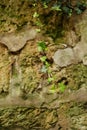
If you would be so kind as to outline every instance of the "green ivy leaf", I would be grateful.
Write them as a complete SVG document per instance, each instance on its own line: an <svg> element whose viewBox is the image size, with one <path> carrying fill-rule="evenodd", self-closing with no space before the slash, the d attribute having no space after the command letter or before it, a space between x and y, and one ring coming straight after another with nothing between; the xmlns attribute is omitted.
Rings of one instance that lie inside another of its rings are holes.
<svg viewBox="0 0 87 130"><path fill-rule="evenodd" d="M43 5L46 10L48 7L49 6L45 3L47 2L44 2Z"/></svg>
<svg viewBox="0 0 87 130"><path fill-rule="evenodd" d="M51 10L62 11L60 7L60 5L54 5L51 9Z"/></svg>
<svg viewBox="0 0 87 130"><path fill-rule="evenodd" d="M77 14L81 14L82 12L83 11L78 8L75 9L75 10Z"/></svg>

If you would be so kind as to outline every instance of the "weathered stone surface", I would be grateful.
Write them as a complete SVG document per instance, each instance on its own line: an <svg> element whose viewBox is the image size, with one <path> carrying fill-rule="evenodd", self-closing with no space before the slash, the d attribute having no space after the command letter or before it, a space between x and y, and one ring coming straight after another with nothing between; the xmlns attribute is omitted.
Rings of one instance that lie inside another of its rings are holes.
<svg viewBox="0 0 87 130"><path fill-rule="evenodd" d="M75 56L77 61L80 62L84 59L84 56L87 55L87 43L83 42L78 43L74 48L73 48Z"/></svg>
<svg viewBox="0 0 87 130"><path fill-rule="evenodd" d="M38 53L36 41L43 40L42 37L38 37L34 40L36 33L34 29L30 28L30 30L26 29L21 32L17 33L6 33L1 36L1 40L5 41L3 44L9 48L2 47L0 46L0 130L39 130L59 130L57 129L66 130L74 130L72 129L81 130L87 130L87 87L86 89L87 83L87 70L86 63L87 37L87 27L86 29L87 21L87 14L85 18L85 26L83 21L81 26L83 26L80 32L81 36L81 41L78 43L72 43L77 41L76 33L71 31L72 32L68 35L69 37L70 46L75 47L73 48L60 49L57 51L58 55L62 54L59 59L61 64L57 61L59 65L66 68L57 69L54 63L50 65L49 69L49 73L45 74L40 71L43 64L40 60L42 54ZM53 48L53 43L51 44L47 43L45 35L43 36L47 45L48 49L46 52L48 62L52 62L50 59L56 49L57 46ZM54 86L59 90L59 83L65 84L66 88L62 94L62 92L54 90L54 93L49 93L49 90L53 88L50 87ZM29 5L27 3L22 5L21 9L27 8L26 7L30 6L29 9L32 7L34 9L33 5ZM51 83L48 83L48 78L52 76L53 80ZM8 49L11 51L14 52L18 51L21 49L20 53L9 53ZM26 11L25 12L32 17L33 9L30 13ZM71 64L80 62L84 64L72 65ZM35 35L31 39L32 31ZM15 1L10 1L14 6ZM8 20L6 20L7 28L8 26ZM31 22L33 21L28 17ZM28 42L27 40L33 40ZM25 14L22 12L23 16ZM37 20L35 18L35 23ZM17 19L15 22L17 23ZM11 29L10 31L12 31L12 27ZM57 60L57 54L56 57Z"/></svg>
<svg viewBox="0 0 87 130"><path fill-rule="evenodd" d="M87 53L87 27L86 29L87 21L87 11L85 11L81 17L82 18L79 18L78 22L75 23L75 26L76 32L75 32L71 30L67 33L67 36L66 36L68 40L67 39L68 45L73 47L73 50L72 50L74 54L73 54L74 56L74 58L73 63L71 59L72 59L72 54L70 54L70 57L65 55L68 55L69 52L67 51L64 50L66 49L61 49L63 50L59 49L56 53L55 51L54 58L54 62L61 67L62 67L75 63L83 62L84 65L87 65L86 57ZM74 20L73 22L75 22ZM69 58L66 58L67 57Z"/></svg>
<svg viewBox="0 0 87 130"><path fill-rule="evenodd" d="M66 39L67 45L72 46L70 47L74 47L75 46L77 41L78 41L78 38L76 34L75 35L75 31L71 30L69 31L68 31L66 35Z"/></svg>
<svg viewBox="0 0 87 130"><path fill-rule="evenodd" d="M69 94L67 98L63 97L65 98L64 101L67 102L75 101L76 102L87 102L87 88L83 87L78 90ZM62 100L62 102L63 102L63 101Z"/></svg>
<svg viewBox="0 0 87 130"><path fill-rule="evenodd" d="M3 126L3 124L6 129L7 127L7 130L16 130L17 127L17 129L18 130L18 128L20 128L19 130L39 130L37 129L42 130L47 130L51 128L54 128L56 124L56 123L58 120L57 110L55 109L51 109L53 110L45 108L40 109L42 108L37 108L23 107L19 108L21 107L14 107L10 108L0 108L0 119L3 121L0 121L0 126ZM9 115L10 117L11 120L9 120ZM3 130L5 128L1 129ZM13 129L10 128L15 128ZM6 111L3 111L4 110Z"/></svg>
<svg viewBox="0 0 87 130"><path fill-rule="evenodd" d="M10 63L9 59L8 52L7 48L5 48L2 46L0 46L0 94L2 91L7 92L8 92L9 86L10 72Z"/></svg>
<svg viewBox="0 0 87 130"><path fill-rule="evenodd" d="M53 58L55 63L60 67L64 67L69 65L75 62L75 57L74 56L73 49L69 48L65 48L67 49L60 49L56 52L55 53Z"/></svg>
<svg viewBox="0 0 87 130"><path fill-rule="evenodd" d="M30 40L35 39L36 35L36 30L33 28L27 28L22 31L17 33L13 32L15 33L10 33L6 34L8 33L0 35L0 42L6 46L7 46L10 51L13 52L19 51L19 50L23 48L28 40Z"/></svg>
<svg viewBox="0 0 87 130"><path fill-rule="evenodd" d="M77 44L73 49L69 48L64 49L60 49L56 52L55 53L53 58L55 63L60 67L64 67L70 65L71 64L80 63L78 62L83 62L84 65L87 65L86 54L87 56L87 43L81 42Z"/></svg>
<svg viewBox="0 0 87 130"><path fill-rule="evenodd" d="M83 64L86 65L87 65L87 55L85 55L83 59Z"/></svg>
<svg viewBox="0 0 87 130"><path fill-rule="evenodd" d="M79 43L77 43L77 44L74 48L75 53L77 57L78 61L82 61L84 65L86 65L86 61L85 57L87 54L87 27L86 29L87 21L87 10L86 10L81 17L81 19L80 17L78 21L75 26L75 27L77 31L77 33L81 38Z"/></svg>

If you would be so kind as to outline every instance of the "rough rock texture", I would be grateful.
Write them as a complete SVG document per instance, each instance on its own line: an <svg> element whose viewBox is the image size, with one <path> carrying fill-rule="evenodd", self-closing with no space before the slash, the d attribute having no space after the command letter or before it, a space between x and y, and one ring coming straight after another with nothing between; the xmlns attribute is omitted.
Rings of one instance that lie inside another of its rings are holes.
<svg viewBox="0 0 87 130"><path fill-rule="evenodd" d="M8 54L9 56L8 52L7 48L6 48L2 46L0 46L0 92L4 91L7 92L9 88L9 84L10 74L10 66L9 58Z"/></svg>
<svg viewBox="0 0 87 130"><path fill-rule="evenodd" d="M30 40L35 39L36 35L36 30L32 28L25 28L24 30L19 33L15 33L17 32L2 34L0 37L0 42L6 46L7 46L10 51L12 52L16 52L22 49L25 45L28 40Z"/></svg>
<svg viewBox="0 0 87 130"><path fill-rule="evenodd" d="M70 31L68 36L66 37L70 37L69 38L68 42L69 42L68 45L72 46L72 48L59 49L55 52L53 57L54 61L59 67L63 67L71 64L75 64L81 62L83 62L84 65L87 65L87 59L86 61L87 51L87 37L86 39L87 32L87 28L85 27L86 25L86 19L84 20L85 19L81 19L80 23L77 25L76 26L77 31L79 27L79 29L78 33L81 33L78 35L81 35L81 40L79 41L76 40L75 36L73 36L72 32ZM82 16L86 18L87 16L87 15L86 11L85 14ZM69 41L70 39L71 41L71 43ZM70 35L71 33L72 35Z"/></svg>
<svg viewBox="0 0 87 130"><path fill-rule="evenodd" d="M81 62L83 62L84 65L87 65L87 59L86 61L87 51L87 43L81 42L79 43L72 49L73 48L60 49L57 51L55 53L53 57L55 64L56 64L60 67L65 67L69 65L74 64Z"/></svg>
<svg viewBox="0 0 87 130"><path fill-rule="evenodd" d="M67 34L67 36L66 36L68 40L67 39L68 45L72 47L73 48L69 49L68 48L60 50L60 49L58 50L56 50L58 51L54 53L54 61L58 66L63 67L67 65L69 65L73 63L76 63L83 62L84 65L87 65L87 59L86 61L87 51L87 36L86 38L87 34L87 30L86 26L87 22L86 24L87 18L87 11L85 11L85 12L81 17L81 19L80 17L78 21L75 25L75 28L76 32L75 32L72 30L70 30ZM74 54L74 58L73 62L72 62L71 58L72 60L72 58ZM66 55L70 55L70 57L68 56ZM72 52L73 50L73 54Z"/></svg>
<svg viewBox="0 0 87 130"><path fill-rule="evenodd" d="M69 65L74 63L76 61L75 58L73 50L74 49L68 48L64 49L61 49L56 52L55 53L53 58L55 63L60 67L64 67L65 65L65 67Z"/></svg>
<svg viewBox="0 0 87 130"><path fill-rule="evenodd" d="M83 14L81 19L76 22L74 27L76 32L73 32L71 28L68 42L69 41L70 43L66 45L66 50L63 44L59 46L60 42L57 46L53 38L48 36L40 30L38 30L42 32L38 33L37 34L36 29L44 29L39 18L34 18L33 15L36 11L34 5L33 5L27 1L22 1L23 3L21 4L21 1L17 0L16 1L12 0L6 5L7 0L3 1L0 1L1 7L3 7L1 11L2 12L1 19L2 23L0 25L0 39L2 43L0 45L0 130L87 130L87 65L87 27L86 29L87 23L87 11ZM47 47L46 52L39 53L37 41L45 41ZM47 71L45 74L41 71L44 64L41 60L41 57L45 55L47 58L47 62L50 64ZM21 29L16 31L18 25L23 26L26 22L29 23L30 28ZM54 52L56 56L56 61L60 67L56 66L52 59ZM53 14L53 18L50 24L52 29L52 22L56 20ZM78 39L77 34L82 38L78 40ZM37 9L41 5L36 5L36 9ZM50 17L49 17L46 22L50 21ZM53 40L46 40L47 37ZM41 18L46 17L44 16L41 15ZM71 34L73 39L71 42ZM48 17L49 12L46 12ZM39 23L39 26L34 23ZM59 47L62 46L62 49ZM21 10L19 7L21 6Z"/></svg>
<svg viewBox="0 0 87 130"><path fill-rule="evenodd" d="M86 60L84 58L87 54L87 44L85 40L85 44L83 41L79 43L72 49L74 49L74 53L76 57L78 62L80 62L84 60L82 59Z"/></svg>

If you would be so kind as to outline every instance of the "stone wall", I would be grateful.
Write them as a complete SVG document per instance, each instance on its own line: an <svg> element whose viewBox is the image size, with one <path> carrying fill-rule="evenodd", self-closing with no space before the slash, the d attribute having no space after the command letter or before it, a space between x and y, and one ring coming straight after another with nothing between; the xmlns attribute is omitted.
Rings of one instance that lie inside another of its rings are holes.
<svg viewBox="0 0 87 130"><path fill-rule="evenodd" d="M42 9L40 4L36 5L36 6L30 2L26 1L19 2L21 1L10 1L7 6L6 3L7 1L3 1L0 5L5 12L2 12L0 34L0 130L75 130L73 129L80 130L87 130L87 40L86 36L87 32L86 26L87 22L87 9L82 15L78 16L78 20L75 21L76 17L71 19L70 24L74 20L72 27L68 30L63 30L65 35L62 36L56 35L58 37L54 40L53 35L47 34L47 31L43 28L49 29L51 26L47 27L49 25L53 24L49 22L50 17L55 21L55 15L51 16L50 15L49 11L43 13ZM45 55L47 58L47 60L50 65L49 70L45 73L41 71L44 64L41 60L41 57ZM46 43L47 49L45 53L41 54L38 50L38 41L43 41ZM42 19L45 17L44 14L45 13L49 14L47 19L48 23L46 27L46 22L45 20L43 25ZM34 17L36 10L40 16L39 18ZM49 83L48 81L49 77L54 79ZM61 85L65 87L64 91L61 91ZM60 29L57 22L57 30ZM13 5L16 7L14 11ZM59 20L62 19L58 17ZM39 25L35 24L38 23ZM16 13L13 12L16 11ZM53 34L53 32L50 33Z"/></svg>

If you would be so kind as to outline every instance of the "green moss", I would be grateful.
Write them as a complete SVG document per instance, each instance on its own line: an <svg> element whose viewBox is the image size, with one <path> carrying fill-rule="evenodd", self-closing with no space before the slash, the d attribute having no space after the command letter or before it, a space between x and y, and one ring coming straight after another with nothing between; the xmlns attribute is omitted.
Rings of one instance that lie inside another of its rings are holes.
<svg viewBox="0 0 87 130"><path fill-rule="evenodd" d="M67 113L70 117L79 115L83 113L84 113L84 111L82 105L83 104L80 104L73 102L70 108L68 108Z"/></svg>
<svg viewBox="0 0 87 130"><path fill-rule="evenodd" d="M31 2L27 1L23 1L17 0L19 1L12 1L11 3L7 1L2 1L0 4L0 31L9 31L9 30L11 27L12 25L14 29L16 25L16 28L18 28L27 24L28 21L29 23L29 19L32 19L33 7L32 8L28 6L32 5L31 4Z"/></svg>
<svg viewBox="0 0 87 130"><path fill-rule="evenodd" d="M12 107L14 108L10 107L12 108L0 108L0 126L3 127L9 128L13 127L12 128L16 126L24 128L34 130L32 129L48 130L50 127L55 126L55 125L57 121L57 112L54 108L53 110L44 108L40 109L42 108L37 108L21 107Z"/></svg>
<svg viewBox="0 0 87 130"><path fill-rule="evenodd" d="M82 64L75 65L70 67L70 68L68 68L67 72L69 74L69 76L73 80L73 86L71 85L72 86L72 90L74 87L75 89L79 89L80 87L82 87L83 84L85 84L85 86L87 86L87 80L86 79L87 79L87 67ZM69 73L68 72L69 72Z"/></svg>

